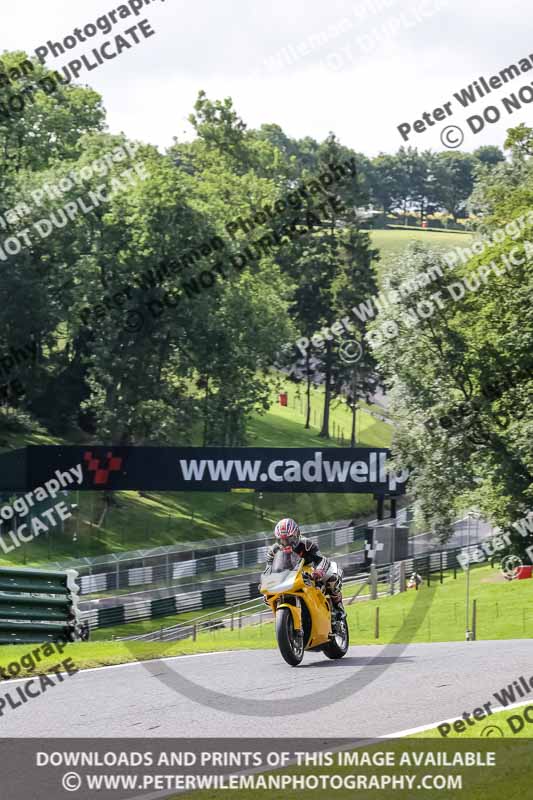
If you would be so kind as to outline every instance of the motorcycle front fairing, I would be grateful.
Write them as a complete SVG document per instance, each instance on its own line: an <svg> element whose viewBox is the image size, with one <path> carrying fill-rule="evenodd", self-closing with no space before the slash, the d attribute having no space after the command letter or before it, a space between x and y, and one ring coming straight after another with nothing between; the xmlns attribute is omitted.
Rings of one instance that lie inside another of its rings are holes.
<svg viewBox="0 0 533 800"><path fill-rule="evenodd" d="M272 563L268 572L263 573L260 590L273 594L275 594L285 591L291 591L294 587L301 566L299 557L292 551L287 552L280 550L274 556Z"/></svg>
<svg viewBox="0 0 533 800"><path fill-rule="evenodd" d="M280 550L275 555L269 572L263 574L260 589L275 612L284 607L288 608L292 616L295 630L303 630L302 615L302 604L304 605L308 621L306 625L306 648L313 648L321 645L328 641L331 630L331 613L322 591L315 587L313 582L305 579L311 570L305 567L304 561L293 552Z"/></svg>
<svg viewBox="0 0 533 800"><path fill-rule="evenodd" d="M302 631L302 617L300 601L298 593L304 587L302 575L303 561L292 551L279 550L274 557L269 572L263 573L260 590L265 596L268 602L272 603L274 612L284 607L288 608L292 616L295 630ZM277 598L281 600L284 593L290 593L294 598L295 602L276 602Z"/></svg>

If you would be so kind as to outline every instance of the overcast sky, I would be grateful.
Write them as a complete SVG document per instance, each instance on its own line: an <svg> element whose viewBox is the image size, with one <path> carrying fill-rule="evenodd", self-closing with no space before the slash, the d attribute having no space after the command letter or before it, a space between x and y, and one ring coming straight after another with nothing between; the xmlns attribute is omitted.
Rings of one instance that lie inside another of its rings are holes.
<svg viewBox="0 0 533 800"><path fill-rule="evenodd" d="M344 144L373 156L381 150L393 153L403 142L396 126L416 119L451 100L454 115L420 133L412 133L408 143L423 148L441 149L440 130L451 124L461 127L465 137L461 149L472 150L482 144L503 144L507 127L523 122L533 126L533 102L509 115L500 100L533 81L533 69L464 110L452 96L480 76L487 78L533 53L529 22L531 7L527 0L485 0L479 7L459 0L326 0L194 0L153 0L138 17L121 18L108 35L100 34L46 64L54 70L105 42L146 17L156 33L91 72L83 71L78 82L88 83L103 95L110 130L167 147L176 135L180 140L191 136L187 117L201 88L212 98L232 97L237 110L249 127L276 122L292 137L311 136L320 140L333 130ZM30 53L50 39L57 41L121 4L112 0L84 0L83 4L62 0L19 0L3 9L2 50L25 50ZM495 105L501 110L501 119L474 136L465 121L468 116L479 113L488 105ZM455 142L456 130L449 137Z"/></svg>

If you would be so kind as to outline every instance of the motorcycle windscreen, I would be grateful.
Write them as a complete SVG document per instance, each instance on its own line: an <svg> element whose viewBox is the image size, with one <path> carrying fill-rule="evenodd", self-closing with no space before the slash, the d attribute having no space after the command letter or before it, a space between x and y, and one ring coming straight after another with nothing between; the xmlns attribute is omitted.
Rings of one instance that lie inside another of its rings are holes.
<svg viewBox="0 0 533 800"><path fill-rule="evenodd" d="M272 594L284 591L289 591L293 587L300 561L300 558L292 551L287 552L279 550L274 557L269 574L262 574L261 590L265 590Z"/></svg>

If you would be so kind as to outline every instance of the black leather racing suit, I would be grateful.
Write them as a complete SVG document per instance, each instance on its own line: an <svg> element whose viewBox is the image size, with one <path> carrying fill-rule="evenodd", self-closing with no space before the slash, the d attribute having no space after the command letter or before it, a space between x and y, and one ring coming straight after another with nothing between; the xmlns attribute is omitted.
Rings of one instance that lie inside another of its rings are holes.
<svg viewBox="0 0 533 800"><path fill-rule="evenodd" d="M342 570L335 564L320 553L319 547L308 538L301 537L297 545L292 546L292 550L301 558L303 558L306 565L312 564L314 568L324 571L324 585L331 598L334 606L342 606ZM282 547L277 541L269 547L267 552L265 572L269 572L275 555Z"/></svg>

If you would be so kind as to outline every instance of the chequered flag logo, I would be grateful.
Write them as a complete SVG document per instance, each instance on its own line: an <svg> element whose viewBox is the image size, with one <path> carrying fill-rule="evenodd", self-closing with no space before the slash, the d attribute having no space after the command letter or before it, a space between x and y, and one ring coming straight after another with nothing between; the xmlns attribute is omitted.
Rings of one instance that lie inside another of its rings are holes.
<svg viewBox="0 0 533 800"><path fill-rule="evenodd" d="M94 457L92 451L87 451L84 455L84 459L87 463L87 469L91 472L95 472L94 481L94 485L103 485L107 483L110 473L121 469L123 460L122 457L113 456L111 452L107 452L107 465L103 467L100 466L100 459Z"/></svg>
<svg viewBox="0 0 533 800"><path fill-rule="evenodd" d="M376 549L372 549L372 545L366 541L365 545L365 549L367 552L369 558L374 559L376 554L376 552L380 551L384 549L384 543L377 542L376 545Z"/></svg>

